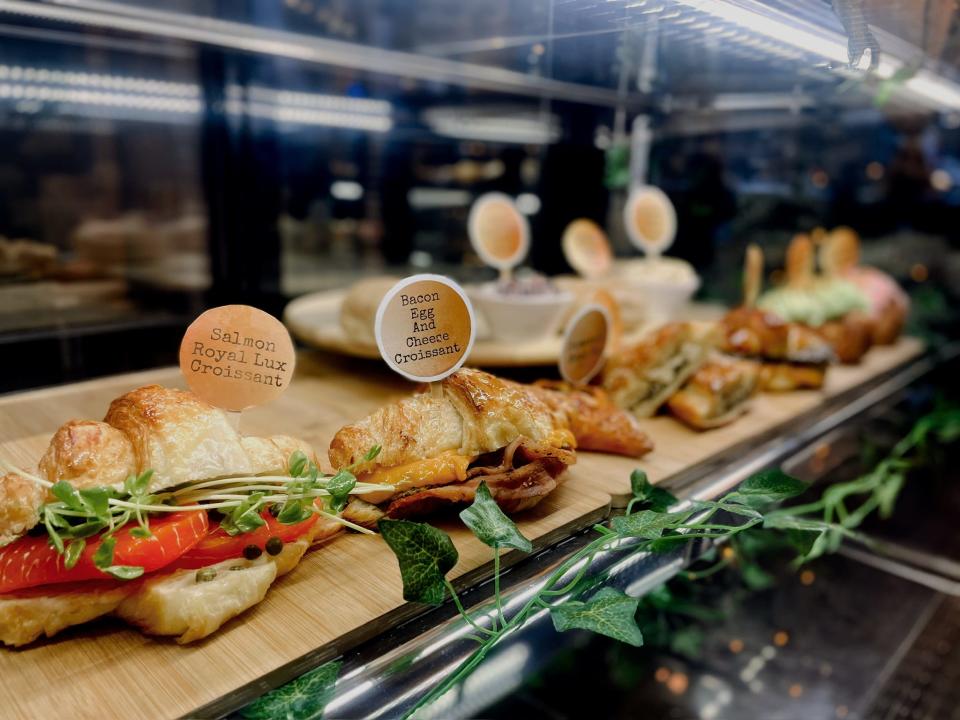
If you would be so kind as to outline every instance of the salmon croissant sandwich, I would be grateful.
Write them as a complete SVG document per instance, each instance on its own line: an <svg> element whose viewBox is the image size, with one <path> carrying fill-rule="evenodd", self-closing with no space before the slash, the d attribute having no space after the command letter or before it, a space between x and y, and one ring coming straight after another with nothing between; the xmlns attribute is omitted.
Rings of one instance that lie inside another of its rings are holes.
<svg viewBox="0 0 960 720"><path fill-rule="evenodd" d="M276 578L294 568L310 544L331 536L347 524L353 495L369 490L346 470L332 477L320 474L310 445L289 436L243 437L234 429L225 412L186 392L149 385L114 399L103 421L71 420L56 431L35 473L3 463L0 492L0 643L19 646L104 615L118 616L150 634L176 636L182 643L204 638L232 618L261 601Z"/></svg>

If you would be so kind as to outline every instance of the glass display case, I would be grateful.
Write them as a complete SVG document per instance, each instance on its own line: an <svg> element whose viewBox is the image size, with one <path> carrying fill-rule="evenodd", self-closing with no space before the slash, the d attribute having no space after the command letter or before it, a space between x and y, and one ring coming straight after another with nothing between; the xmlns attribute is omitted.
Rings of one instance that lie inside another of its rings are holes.
<svg viewBox="0 0 960 720"><path fill-rule="evenodd" d="M873 437L883 435L879 458L939 396L954 398L960 271L960 22L954 0L146 0L0 0L0 354L0 462L3 443L49 435L68 412L84 413L141 383L119 373L148 370L149 382L180 384L174 365L184 330L205 309L230 304L252 305L286 321L298 345L298 381L328 383L290 405L298 431L324 452L334 429L400 392L381 363L372 321L385 282L416 273L445 274L472 290L499 279L471 244L469 213L479 197L502 192L529 229L530 248L514 280L609 294L627 334L669 320L715 321L744 299L744 256L753 245L763 249L765 286L790 288L791 250L800 235L823 254L837 228L852 228L860 264L880 270L909 296L910 351L843 380L817 404L759 417L757 431L700 453L706 432L678 442L677 463L660 475L682 502L712 501L766 467L782 467L821 488L871 472L849 459ZM547 605L489 657L484 670L421 712L423 717L577 717L588 709L569 697L571 678L605 679L603 716L624 717L884 717L891 707L932 719L956 689L920 690L902 678L926 642L957 672L956 556L882 524L867 531L882 539L815 567L829 579L829 607L852 616L872 602L867 586L904 598L904 608L879 607L876 622L898 623L897 637L878 640L859 624L846 638L856 663L820 637L796 657L767 639L777 622L811 623L817 606L769 583L720 629L699 629L703 653L665 643L643 656L573 633L555 634ZM272 664L171 714L259 717L256 698L298 679L337 658L344 662L339 682L322 690L329 717L400 717L472 655L464 622L449 602L438 609L392 607L377 617L375 636L355 628L333 640L267 656ZM636 188L660 188L676 222L666 252L691 279L690 296L661 318L674 278L626 303L612 275L580 279L562 240L574 220L591 220L623 267L641 257L631 219ZM725 550L706 541L667 554L595 555L564 578L603 577L631 597L647 596L670 579L700 572ZM628 505L608 498L605 505L539 537L534 555L514 562L502 585L507 610L525 608L552 571L592 541L588 529ZM489 316L470 362L522 382L556 375L560 331L538 345L527 337L501 342ZM464 605L484 608L483 622L498 627L489 565L478 562L457 579ZM757 645L750 677L722 675L732 640ZM755 682L768 645L790 661L766 687ZM811 457L844 454L846 475L811 469ZM736 594L717 577L705 604L718 607ZM291 418L278 412L252 421L275 434ZM950 628L948 648L937 651L930 617ZM942 489L941 501L949 527L955 493ZM912 499L909 516L921 526L923 500ZM348 394L367 384L380 394L355 400ZM767 602L790 608L760 621ZM68 392L32 417L32 404ZM955 476L941 456L934 472ZM362 319L344 318L352 301Z"/></svg>
<svg viewBox="0 0 960 720"><path fill-rule="evenodd" d="M468 280L485 274L466 237L465 218L473 198L492 189L514 196L533 227L529 266L549 274L568 271L558 240L570 220L587 216L605 227L618 254L633 254L619 216L630 183L651 182L666 190L680 217L673 253L691 261L707 278L704 296L732 300L730 280L747 242L762 241L776 266L788 237L800 230L849 224L865 237L865 254L907 282L952 287L952 264L935 260L951 247L952 212L956 203L956 123L960 97L953 75L952 9L944 3L639 2L333 3L307 1L280 3L5 3L0 95L5 156L0 231L4 237L4 318L0 336L14 367L7 390L169 362L172 341L199 308L242 300L280 311L286 301L310 291L343 286L362 274L432 268Z"/></svg>

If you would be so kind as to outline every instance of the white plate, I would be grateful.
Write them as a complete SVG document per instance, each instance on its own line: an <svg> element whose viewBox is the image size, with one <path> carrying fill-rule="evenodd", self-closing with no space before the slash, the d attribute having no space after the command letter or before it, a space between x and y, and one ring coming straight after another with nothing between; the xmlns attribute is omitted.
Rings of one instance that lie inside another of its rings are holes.
<svg viewBox="0 0 960 720"><path fill-rule="evenodd" d="M339 322L340 308L347 291L342 289L304 295L290 302L284 312L284 321L295 337L304 343L327 351L351 356L376 359L381 358L375 341L348 337ZM480 328L472 351L467 361L470 365L482 367L532 367L556 365L562 346L562 337L558 335L526 343L502 342L484 338ZM723 316L724 308L713 305L691 303L682 314L684 319L713 322ZM626 343L642 334L650 327L640 327L626 334L623 339Z"/></svg>
<svg viewBox="0 0 960 720"><path fill-rule="evenodd" d="M305 343L321 349L352 356L377 359L381 356L374 340L349 338L339 323L340 309L346 290L336 290L305 295L290 302L284 312L284 321L296 338ZM562 338L558 335L527 343L499 342L478 337L468 360L474 366L499 367L545 366L555 364L559 356Z"/></svg>

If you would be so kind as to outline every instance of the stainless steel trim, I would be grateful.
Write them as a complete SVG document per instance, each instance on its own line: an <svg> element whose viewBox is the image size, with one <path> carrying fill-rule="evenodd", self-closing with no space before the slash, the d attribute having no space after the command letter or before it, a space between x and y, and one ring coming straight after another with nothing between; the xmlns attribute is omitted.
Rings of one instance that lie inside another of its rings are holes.
<svg viewBox="0 0 960 720"><path fill-rule="evenodd" d="M467 637L471 630L449 604L430 610L381 637L344 654L346 671L338 682L336 695L326 709L327 718L388 718L402 714L424 690L438 682L467 658L475 646ZM847 422L895 396L934 367L937 359L956 357L958 347L950 347L933 357L923 356L890 373L865 390L857 389L792 423L789 435L774 427L768 440L751 450L738 450L740 459L725 457L684 474L683 496L690 498L712 498L730 490L754 472L780 463ZM626 555L611 551L596 557L588 572L588 577L604 577L605 583L638 597L675 575L712 545L700 542L671 553ZM597 536L589 529L517 563L503 575L501 583L508 618L535 594L558 565ZM199 710L195 716L210 717L234 711L271 687L275 687L336 656L340 651L330 647L321 649L256 684ZM516 649L505 658L501 655L541 634L554 632L547 610L535 614L484 660L484 667L499 660L514 673L534 670L538 659ZM484 626L489 627L493 617L490 581L469 584L460 597ZM436 703L423 717L470 717L480 710L467 696L477 688L469 687L470 693L454 694ZM490 701L497 688L484 688L483 696ZM476 576L489 575L490 568L481 568ZM500 691L509 692L509 685L501 684ZM578 570L577 566L566 575L568 579Z"/></svg>
<svg viewBox="0 0 960 720"><path fill-rule="evenodd" d="M936 574L898 562L886 557L851 546L844 546L839 549L839 554L868 566L926 587L941 593L955 597L960 597L960 582L948 579Z"/></svg>

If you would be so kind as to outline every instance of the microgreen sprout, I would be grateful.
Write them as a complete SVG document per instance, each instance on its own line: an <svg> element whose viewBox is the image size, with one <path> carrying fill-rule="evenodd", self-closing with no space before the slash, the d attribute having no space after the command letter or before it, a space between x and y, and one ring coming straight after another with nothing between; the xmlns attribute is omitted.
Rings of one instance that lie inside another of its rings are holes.
<svg viewBox="0 0 960 720"><path fill-rule="evenodd" d="M301 523L315 514L337 522L358 532L372 534L370 530L340 517L351 496L393 490L393 486L358 482L352 471L362 463L370 462L380 453L380 446L374 446L357 465L342 469L333 475L323 474L315 463L299 450L291 455L287 468L289 474L228 477L195 481L165 491L151 492L154 470L127 477L121 489L103 486L78 488L64 479L54 483L0 461L0 470L14 473L48 490L52 498L39 508L39 520L45 529L51 545L62 555L66 569L74 568L87 546L87 539L99 534L99 545L93 556L93 563L105 573L120 579L131 579L142 575L143 568L112 565L117 532L132 523L131 536L138 539L150 539L150 515L155 514L199 510L218 510L223 516L220 526L230 535L239 535L264 526L263 512L271 508L281 524Z"/></svg>

